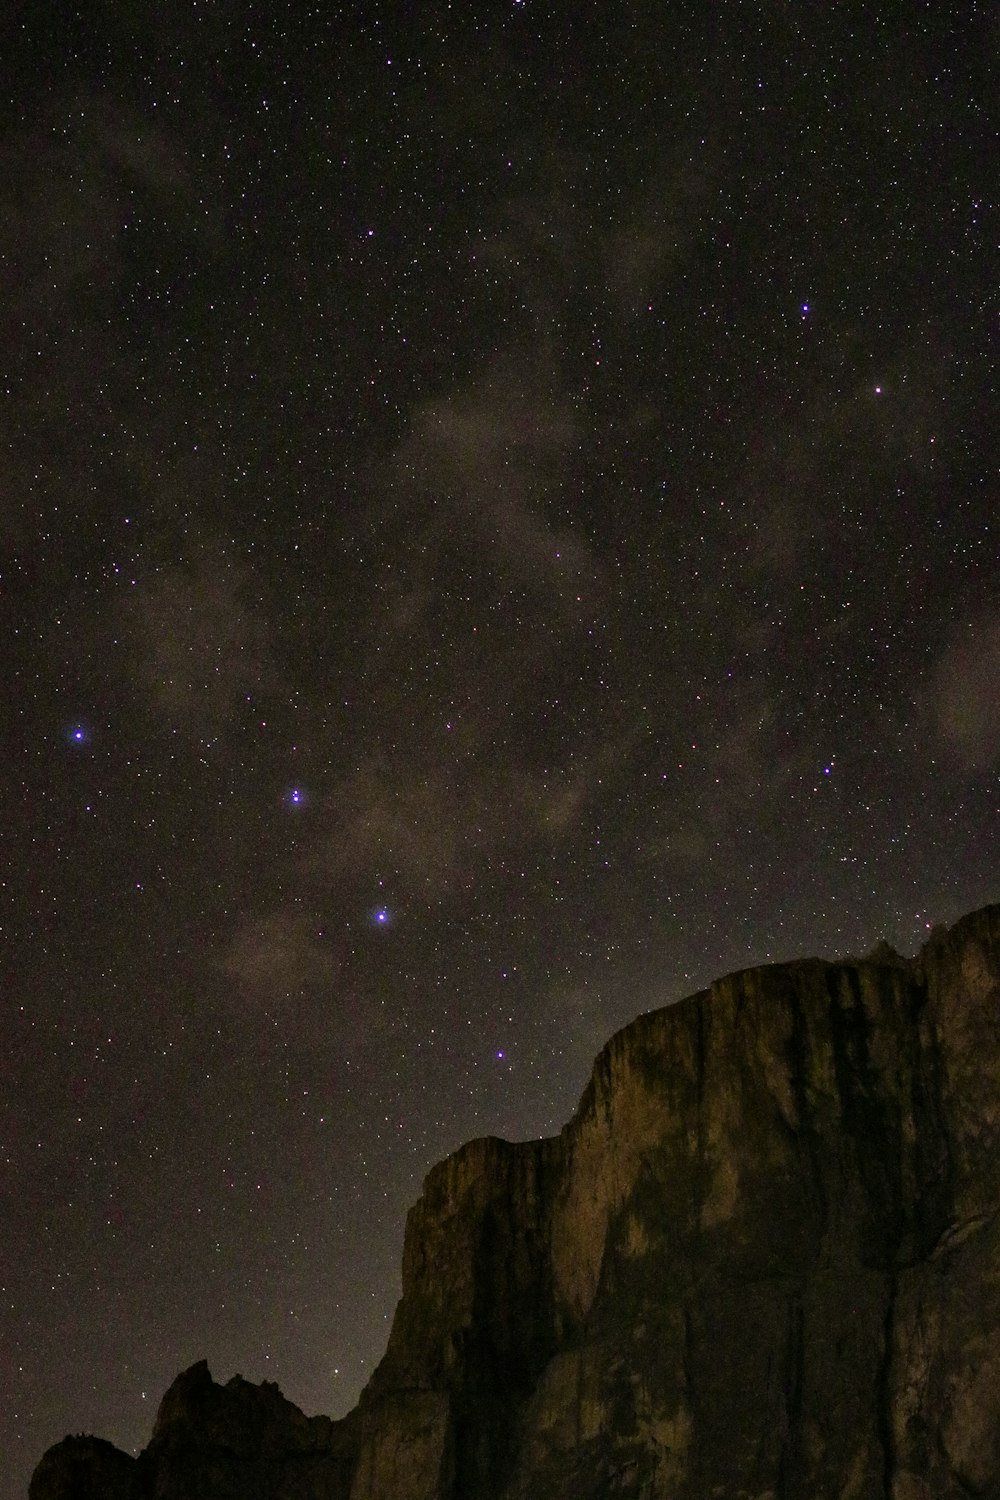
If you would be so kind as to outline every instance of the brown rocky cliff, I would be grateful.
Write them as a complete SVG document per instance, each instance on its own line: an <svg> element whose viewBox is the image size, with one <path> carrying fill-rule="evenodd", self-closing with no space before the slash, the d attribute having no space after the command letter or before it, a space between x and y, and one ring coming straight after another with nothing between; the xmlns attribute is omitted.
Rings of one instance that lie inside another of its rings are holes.
<svg viewBox="0 0 1000 1500"><path fill-rule="evenodd" d="M34 1476L31 1500L251 1495L263 1500L555 1500L836 1497L840 1500L947 1500L1000 1493L1000 908L985 909L937 936L911 965L886 952L853 964L807 962L743 971L682 1003L637 1019L602 1050L576 1116L557 1139L519 1145L474 1141L432 1171L407 1224L401 1299L385 1356L355 1411L342 1424L304 1418L272 1387L216 1386L199 1366L167 1393L152 1444L136 1462L80 1438L51 1450ZM92 1488L106 1460L108 1487Z"/></svg>

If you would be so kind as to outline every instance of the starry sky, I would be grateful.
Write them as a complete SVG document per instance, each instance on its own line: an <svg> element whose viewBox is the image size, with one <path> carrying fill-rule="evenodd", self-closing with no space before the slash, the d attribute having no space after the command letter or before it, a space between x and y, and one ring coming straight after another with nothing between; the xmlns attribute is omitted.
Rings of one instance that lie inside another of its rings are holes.
<svg viewBox="0 0 1000 1500"><path fill-rule="evenodd" d="M432 1163L473 1135L540 1136L566 1122L603 1040L632 1017L753 962L867 952L881 937L913 953L931 926L1000 896L1000 547L988 351L996 267L986 226L995 21L984 4L540 3L261 6L224 0L108 1L83 7L15 3L4 18L0 124L0 612L2 1015L0 1306L1 1500L20 1498L41 1451L68 1431L95 1431L132 1451L147 1440L158 1399L177 1371L204 1356L217 1378L274 1379L306 1412L348 1410L382 1352L396 1299L404 1214Z"/></svg>

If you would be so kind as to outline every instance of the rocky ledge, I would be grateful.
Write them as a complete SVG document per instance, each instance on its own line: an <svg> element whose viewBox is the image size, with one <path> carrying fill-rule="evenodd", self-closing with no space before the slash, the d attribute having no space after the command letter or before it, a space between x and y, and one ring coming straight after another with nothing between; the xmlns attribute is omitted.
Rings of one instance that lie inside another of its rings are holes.
<svg viewBox="0 0 1000 1500"><path fill-rule="evenodd" d="M627 1026L601 1051L576 1116L556 1139L520 1144L475 1140L432 1170L407 1222L401 1297L385 1355L355 1410L340 1422L306 1417L271 1385L215 1384L203 1363L179 1376L162 1401L150 1445L135 1459L92 1437L68 1438L45 1454L31 1482L30 1500L636 1500L957 1500L1000 1493L1000 910L991 906L942 931L909 963L883 946L866 960L830 963L813 960L746 970Z"/></svg>

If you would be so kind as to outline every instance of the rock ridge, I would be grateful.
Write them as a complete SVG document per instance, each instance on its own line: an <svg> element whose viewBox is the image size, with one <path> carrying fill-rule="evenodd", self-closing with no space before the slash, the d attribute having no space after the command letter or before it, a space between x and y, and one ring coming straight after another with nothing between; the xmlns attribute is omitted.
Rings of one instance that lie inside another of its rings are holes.
<svg viewBox="0 0 1000 1500"><path fill-rule="evenodd" d="M478 1138L432 1169L406 1223L402 1291L385 1354L354 1411L340 1421L305 1417L270 1384L214 1383L204 1363L179 1376L162 1401L150 1445L135 1460L95 1438L67 1438L44 1456L31 1482L30 1500L236 1500L693 1500L712 1495L767 1500L955 1500L1000 1494L1000 905L990 906L936 932L913 961L882 945L866 958L839 962L810 959L737 971L683 1002L641 1016L613 1036L599 1054L575 1115L556 1138L524 1143Z"/></svg>

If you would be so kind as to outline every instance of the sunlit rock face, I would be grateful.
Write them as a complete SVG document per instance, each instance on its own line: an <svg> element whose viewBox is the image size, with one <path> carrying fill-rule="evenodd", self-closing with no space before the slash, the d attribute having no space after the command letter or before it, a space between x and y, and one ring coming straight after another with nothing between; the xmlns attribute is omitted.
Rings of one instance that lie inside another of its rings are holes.
<svg viewBox="0 0 1000 1500"><path fill-rule="evenodd" d="M557 1139L519 1145L475 1140L433 1170L407 1224L402 1293L385 1356L355 1411L340 1423L305 1418L270 1386L214 1385L204 1365L184 1374L166 1395L150 1447L135 1461L92 1439L71 1439L47 1453L32 1482L31 1500L177 1500L196 1493L205 1500L604 1500L700 1500L712 1496L768 1500L952 1500L1000 1494L1000 907L993 906L936 935L912 964L883 946L869 960L837 964L810 961L744 971L677 1005L637 1019L602 1050L576 1116Z"/></svg>

